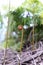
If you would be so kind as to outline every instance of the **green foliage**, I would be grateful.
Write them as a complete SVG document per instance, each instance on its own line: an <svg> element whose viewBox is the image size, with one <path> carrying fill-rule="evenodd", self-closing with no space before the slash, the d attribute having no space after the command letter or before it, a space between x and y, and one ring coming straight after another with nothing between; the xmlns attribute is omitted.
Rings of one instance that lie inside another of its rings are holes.
<svg viewBox="0 0 43 65"><path fill-rule="evenodd" d="M40 27L43 20L43 14L42 13L43 13L42 11L43 11L43 4L40 3L39 0L25 0L25 2L23 3L23 5L15 10L13 11L11 11L9 12L9 15L8 15L10 19L10 35L11 35L12 32L14 32L14 31L17 32L18 35L18 38L20 38L21 39L21 31L20 30L18 30L18 25L23 25L24 26L24 25L27 25L30 26L31 23L33 23L34 25L38 25L38 27L37 28L35 28L35 33L38 33L38 35L39 35L40 33L39 33L42 27ZM14 39L16 39L14 37L12 38L12 36L10 36L11 37L11 39L9 40L8 46L13 46L14 45L15 49L18 49L19 48L20 49L20 44L19 44L20 41L18 42L17 43L16 42L14 42ZM22 41L27 40L29 34L30 33L31 29L29 30L28 28L27 30L24 30L24 38L23 38L24 40ZM29 13L26 15L26 17L24 17L24 12L27 11ZM38 36L37 37L34 37L38 39L39 38L42 38ZM31 12L32 16L30 15ZM18 32L20 33L18 34ZM11 40L11 39L13 39ZM37 38L38 37L38 38ZM16 44L15 44L16 43ZM18 44L17 44L18 43Z"/></svg>

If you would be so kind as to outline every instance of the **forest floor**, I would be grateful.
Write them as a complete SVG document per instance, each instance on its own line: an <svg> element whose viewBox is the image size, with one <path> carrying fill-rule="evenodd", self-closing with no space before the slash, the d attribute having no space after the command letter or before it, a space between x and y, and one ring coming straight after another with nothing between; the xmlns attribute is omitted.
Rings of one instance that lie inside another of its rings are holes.
<svg viewBox="0 0 43 65"><path fill-rule="evenodd" d="M6 49L4 49L0 50L0 65L43 65L43 41L39 41L36 46L36 43L35 46L34 44L35 48L36 49L32 50L32 46L31 46L26 49L25 50L25 51L18 52L11 49L12 48ZM5 56L5 52L6 50L6 54ZM38 48L37 46L38 44Z"/></svg>

